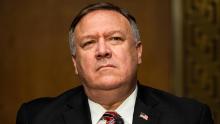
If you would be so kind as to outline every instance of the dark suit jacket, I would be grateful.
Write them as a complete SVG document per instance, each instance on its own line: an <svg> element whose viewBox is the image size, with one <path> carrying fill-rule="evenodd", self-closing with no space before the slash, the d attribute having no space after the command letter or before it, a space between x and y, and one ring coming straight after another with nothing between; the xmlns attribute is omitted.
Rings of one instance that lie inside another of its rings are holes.
<svg viewBox="0 0 220 124"><path fill-rule="evenodd" d="M167 93L152 88L139 85L138 88L138 95L136 101L134 113L133 118L133 124L213 124L211 114L209 108L205 105L189 99L176 97ZM68 91L57 97L53 98L43 98L32 101L28 103L23 104L19 110L17 116L17 124L91 124L90 110L89 107L87 97L85 94L82 86L78 87ZM146 120L140 117L140 113L145 113L149 118Z"/></svg>

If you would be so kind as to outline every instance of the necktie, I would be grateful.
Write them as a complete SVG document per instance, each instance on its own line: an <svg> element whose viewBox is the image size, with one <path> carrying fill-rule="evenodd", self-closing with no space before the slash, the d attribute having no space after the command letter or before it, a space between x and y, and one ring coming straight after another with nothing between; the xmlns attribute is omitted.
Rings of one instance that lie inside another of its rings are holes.
<svg viewBox="0 0 220 124"><path fill-rule="evenodd" d="M124 124L124 122L120 115L115 112L111 112L113 111L109 112L105 112L104 114L98 123L99 124Z"/></svg>

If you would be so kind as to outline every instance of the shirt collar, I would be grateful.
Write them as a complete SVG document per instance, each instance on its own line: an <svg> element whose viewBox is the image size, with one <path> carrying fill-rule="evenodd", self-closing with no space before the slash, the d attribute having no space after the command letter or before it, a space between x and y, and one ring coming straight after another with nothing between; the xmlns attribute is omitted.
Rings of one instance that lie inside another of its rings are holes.
<svg viewBox="0 0 220 124"><path fill-rule="evenodd" d="M115 110L123 119L125 123L126 124L132 124L133 119L133 115L135 103L137 95L137 85L135 89L129 97L127 97L125 101ZM93 101L89 99L88 100L88 101L90 109L91 114L92 124L97 124L97 123L102 116L107 110L100 105L101 104L96 103Z"/></svg>

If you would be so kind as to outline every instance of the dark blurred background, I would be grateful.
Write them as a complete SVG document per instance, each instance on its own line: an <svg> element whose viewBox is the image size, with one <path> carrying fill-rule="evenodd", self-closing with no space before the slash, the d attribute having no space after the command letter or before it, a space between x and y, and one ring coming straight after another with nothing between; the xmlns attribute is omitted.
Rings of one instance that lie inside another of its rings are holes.
<svg viewBox="0 0 220 124"><path fill-rule="evenodd" d="M134 0L107 0L115 4L128 9L136 18L140 29L142 42L144 46L143 64L139 68L139 79L142 84L163 90L179 96L191 97L209 105L214 113L216 123L220 124L219 118L220 108L220 60L220 0ZM22 103L39 97L50 96L56 96L66 90L79 85L79 82L74 74L74 69L71 60L68 43L68 29L73 18L79 10L87 4L97 2L102 0L28 0L1 0L0 3L0 124L11 124L15 123L16 113Z"/></svg>

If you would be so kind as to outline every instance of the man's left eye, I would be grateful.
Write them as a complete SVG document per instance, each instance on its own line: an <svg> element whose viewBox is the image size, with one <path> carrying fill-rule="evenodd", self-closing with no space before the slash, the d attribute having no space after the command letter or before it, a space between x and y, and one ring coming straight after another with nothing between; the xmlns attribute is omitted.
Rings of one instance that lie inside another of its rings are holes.
<svg viewBox="0 0 220 124"><path fill-rule="evenodd" d="M117 36L112 36L114 37L111 37L108 39L112 45L116 45L120 44L125 40L121 37Z"/></svg>
<svg viewBox="0 0 220 124"><path fill-rule="evenodd" d="M118 41L118 40L122 41L123 39L120 37L112 37L109 39L114 40Z"/></svg>

